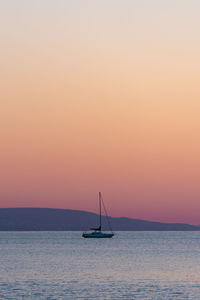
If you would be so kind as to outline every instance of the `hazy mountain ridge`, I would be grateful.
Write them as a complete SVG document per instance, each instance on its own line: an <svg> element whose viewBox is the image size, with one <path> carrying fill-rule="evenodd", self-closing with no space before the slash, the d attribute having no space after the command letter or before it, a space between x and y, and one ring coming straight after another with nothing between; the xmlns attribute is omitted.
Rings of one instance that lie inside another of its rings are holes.
<svg viewBox="0 0 200 300"><path fill-rule="evenodd" d="M64 209L40 208L0 208L0 230L3 231L23 231L40 230L38 231L47 230L51 231L78 230L87 230L91 227L98 226L99 222L99 217L97 214L85 211ZM123 217L119 218L113 217L109 217L110 222L114 231L121 230L127 231L131 230L140 231L177 231L175 230L185 231L200 230L200 226L198 226L180 223L170 223L154 222L143 220L134 219ZM102 226L104 230L108 229L107 221L105 216L102 216Z"/></svg>

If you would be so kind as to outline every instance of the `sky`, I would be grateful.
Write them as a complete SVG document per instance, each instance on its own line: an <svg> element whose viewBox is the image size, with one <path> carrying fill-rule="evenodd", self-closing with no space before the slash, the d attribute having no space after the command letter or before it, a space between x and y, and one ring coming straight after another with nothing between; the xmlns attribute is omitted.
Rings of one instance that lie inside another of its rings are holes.
<svg viewBox="0 0 200 300"><path fill-rule="evenodd" d="M6 0L0 0L0 207L46 207L98 211L98 192L101 191L109 214L113 216L121 216L158 221L200 224L200 90L199 86L200 72L200 2L196 0L65 0Z"/></svg>

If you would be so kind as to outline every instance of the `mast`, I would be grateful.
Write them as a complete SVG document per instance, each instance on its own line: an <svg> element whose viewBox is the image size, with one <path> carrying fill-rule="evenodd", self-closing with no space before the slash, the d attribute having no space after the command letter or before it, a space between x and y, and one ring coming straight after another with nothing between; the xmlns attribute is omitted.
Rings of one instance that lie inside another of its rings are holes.
<svg viewBox="0 0 200 300"><path fill-rule="evenodd" d="M101 232L101 192L99 192L99 217L100 225L99 228Z"/></svg>

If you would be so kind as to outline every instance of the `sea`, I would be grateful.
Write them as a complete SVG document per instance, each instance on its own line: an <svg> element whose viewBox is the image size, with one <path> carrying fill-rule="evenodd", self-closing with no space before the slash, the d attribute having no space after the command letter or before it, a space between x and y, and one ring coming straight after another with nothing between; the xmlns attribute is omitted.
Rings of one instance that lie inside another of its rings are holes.
<svg viewBox="0 0 200 300"><path fill-rule="evenodd" d="M200 232L116 232L112 239L82 239L82 232L40 232L0 232L0 299L56 299L132 299L195 299L200 300Z"/></svg>

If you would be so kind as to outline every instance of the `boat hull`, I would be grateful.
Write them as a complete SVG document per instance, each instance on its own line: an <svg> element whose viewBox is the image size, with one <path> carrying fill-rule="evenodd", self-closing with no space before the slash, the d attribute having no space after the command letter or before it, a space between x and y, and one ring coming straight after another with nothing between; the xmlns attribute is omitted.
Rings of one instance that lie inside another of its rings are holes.
<svg viewBox="0 0 200 300"><path fill-rule="evenodd" d="M114 233L107 233L97 232L94 232L90 233L84 233L83 232L82 237L87 238L112 238L114 235Z"/></svg>

